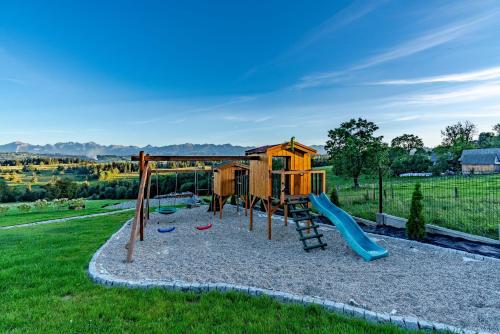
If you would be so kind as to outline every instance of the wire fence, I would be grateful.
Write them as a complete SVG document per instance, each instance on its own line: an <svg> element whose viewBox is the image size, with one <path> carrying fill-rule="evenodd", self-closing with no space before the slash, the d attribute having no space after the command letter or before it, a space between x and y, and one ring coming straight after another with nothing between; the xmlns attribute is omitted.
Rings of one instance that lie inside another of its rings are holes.
<svg viewBox="0 0 500 334"><path fill-rule="evenodd" d="M498 226L500 222L500 174L493 174L489 175L461 175L430 177L394 177L382 179L382 191L379 193L379 181L377 177L363 179L359 187L355 188L351 185L336 185L341 206L352 214L359 217L374 220L381 201L384 213L405 218L409 216L412 195L416 184L420 183L423 196L423 210L426 223L440 226L464 232L498 239Z"/></svg>

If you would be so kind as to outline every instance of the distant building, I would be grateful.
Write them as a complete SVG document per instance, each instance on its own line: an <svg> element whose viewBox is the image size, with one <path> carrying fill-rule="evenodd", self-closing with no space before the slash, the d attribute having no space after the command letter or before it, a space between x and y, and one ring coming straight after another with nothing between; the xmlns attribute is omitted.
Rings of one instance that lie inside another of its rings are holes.
<svg viewBox="0 0 500 334"><path fill-rule="evenodd" d="M489 148L485 149L472 149L463 151L460 160L463 174L479 174L500 173L500 148Z"/></svg>

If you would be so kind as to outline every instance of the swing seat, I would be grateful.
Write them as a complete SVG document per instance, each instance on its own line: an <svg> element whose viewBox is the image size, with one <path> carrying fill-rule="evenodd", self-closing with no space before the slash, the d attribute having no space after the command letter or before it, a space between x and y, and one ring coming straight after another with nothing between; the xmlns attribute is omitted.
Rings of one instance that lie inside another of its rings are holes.
<svg viewBox="0 0 500 334"><path fill-rule="evenodd" d="M212 224L207 224L209 225L201 226L196 226L196 229L199 230L206 230L211 228L212 226Z"/></svg>
<svg viewBox="0 0 500 334"><path fill-rule="evenodd" d="M159 228L156 230L160 233L166 233L173 232L175 229L175 227L172 227L168 228Z"/></svg>
<svg viewBox="0 0 500 334"><path fill-rule="evenodd" d="M161 214L165 214L166 215L175 213L177 210L177 208L173 207L163 207L159 208L155 211Z"/></svg>

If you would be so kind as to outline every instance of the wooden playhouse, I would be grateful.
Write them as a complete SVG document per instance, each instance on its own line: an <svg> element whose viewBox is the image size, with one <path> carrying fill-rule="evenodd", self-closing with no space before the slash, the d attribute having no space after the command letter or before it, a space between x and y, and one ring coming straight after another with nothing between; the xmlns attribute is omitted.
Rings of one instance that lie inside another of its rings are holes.
<svg viewBox="0 0 500 334"><path fill-rule="evenodd" d="M262 201L268 217L268 238L272 239L272 214L281 208L284 212L285 224L287 224L288 212L288 204L295 200L304 199L311 193L318 194L326 190L326 183L325 172L321 170L312 170L310 158L318 152L312 148L292 140L292 141L280 144L263 146L246 151L246 156L259 157L250 161L249 176L249 198L250 218L249 229L253 230L253 206L258 200Z"/></svg>
<svg viewBox="0 0 500 334"><path fill-rule="evenodd" d="M236 197L236 200L244 202L245 214L248 207L248 184L249 166L238 162L233 161L221 164L215 167L213 175L214 175L213 194L214 198L212 202L214 214L218 211L220 212L220 216L222 219L222 209L227 200L232 196Z"/></svg>

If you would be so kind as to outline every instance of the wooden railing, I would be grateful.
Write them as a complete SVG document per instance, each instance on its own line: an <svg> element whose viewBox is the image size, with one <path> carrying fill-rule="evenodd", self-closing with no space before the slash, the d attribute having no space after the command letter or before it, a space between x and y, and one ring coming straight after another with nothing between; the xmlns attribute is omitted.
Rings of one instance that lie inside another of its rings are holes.
<svg viewBox="0 0 500 334"><path fill-rule="evenodd" d="M307 195L310 193L319 194L326 191L326 173L322 170L300 170L294 171L276 170L270 172L270 177L271 197L275 198L279 198L282 203L285 201L286 196L293 195L297 196L301 195ZM292 175L295 177L299 177L299 183L306 182L304 180L306 175L309 176L310 183L310 187L306 187L307 191L303 194L302 193L298 194L294 193L290 189L286 189L286 175Z"/></svg>
<svg viewBox="0 0 500 334"><path fill-rule="evenodd" d="M143 239L144 231L144 226L148 217L148 216L144 211L144 205L146 185L150 177L151 173L151 169L147 161L143 169L140 180L139 186L139 190L136 204L135 215L131 228L131 232L129 241L127 244L127 262L132 262L133 252L137 236L140 235L140 238ZM148 199L149 201L149 194L147 194Z"/></svg>

